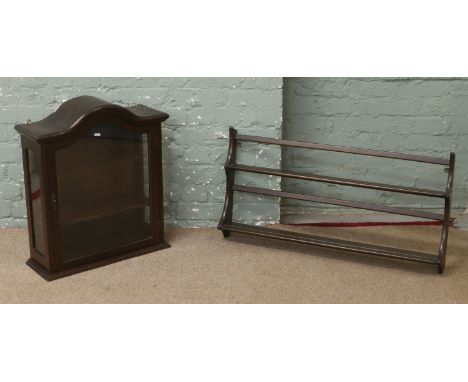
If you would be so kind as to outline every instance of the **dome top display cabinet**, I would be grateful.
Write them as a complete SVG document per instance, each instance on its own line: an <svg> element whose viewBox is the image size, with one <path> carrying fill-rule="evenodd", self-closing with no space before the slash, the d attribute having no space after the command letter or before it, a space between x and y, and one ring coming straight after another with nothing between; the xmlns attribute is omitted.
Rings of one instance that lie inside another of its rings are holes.
<svg viewBox="0 0 468 382"><path fill-rule="evenodd" d="M161 123L168 118L168 114L141 105L123 107L89 96L81 96L64 102L58 110L41 121L16 125L15 129L21 134L30 245L30 258L26 263L47 280L51 280L142 254L169 247L164 238L164 224L162 186Z"/></svg>

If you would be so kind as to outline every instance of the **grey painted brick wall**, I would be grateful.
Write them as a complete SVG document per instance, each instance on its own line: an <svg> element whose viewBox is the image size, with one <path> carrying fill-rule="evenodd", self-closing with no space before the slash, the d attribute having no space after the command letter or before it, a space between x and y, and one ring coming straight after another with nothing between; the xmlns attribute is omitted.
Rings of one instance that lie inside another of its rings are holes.
<svg viewBox="0 0 468 382"><path fill-rule="evenodd" d="M458 78L436 79L400 78L395 79L375 78L292 78L283 80L277 78L0 78L0 226L25 226L24 188L19 140L13 126L28 119L38 120L53 112L63 101L82 94L94 95L121 104L141 103L168 112L171 116L163 126L163 150L165 185L166 220L168 224L188 227L216 225L221 212L224 194L224 163L227 147L227 128L232 125L242 132L289 139L310 140L317 142L443 156L454 150L457 154L454 200L453 206L456 212L466 209L468 202L468 129L467 124L468 80ZM377 181L424 187L445 187L445 174L436 166L302 150L280 150L273 146L252 146L245 142L239 149L239 161L271 167L283 167L338 176L353 176ZM336 186L283 180L282 188L286 190L305 191L360 200L409 206L415 208L438 209L435 200L368 190L354 190ZM235 218L258 223L278 221L280 213L279 200L275 198L236 194L236 206L242 203L241 213L235 213ZM281 215L342 210L328 206L299 203L287 199L282 201ZM280 188L279 178L238 174L238 183ZM285 124L281 132L282 116Z"/></svg>
<svg viewBox="0 0 468 382"><path fill-rule="evenodd" d="M292 139L418 154L447 157L452 150L457 154L453 207L456 213L465 210L468 205L468 79L455 78L284 78L284 100L283 109L284 117L283 138ZM446 176L441 166L342 154L292 149L283 150L283 167L301 171L307 171L334 176L355 178L420 187L445 188ZM282 186L283 190L307 191L319 195L426 209L439 209L442 200L369 190L364 190L290 180L283 180ZM340 208L322 205L315 205L284 199L281 209L282 217L313 212L340 212Z"/></svg>
<svg viewBox="0 0 468 382"><path fill-rule="evenodd" d="M166 220L167 224L188 227L216 225L222 210L225 179L223 167L227 151L228 126L233 126L242 132L275 137L280 136L282 112L282 78L0 78L0 227L26 226L23 178L19 138L12 126L28 119L39 120L55 110L65 100L84 94L96 96L112 102L123 104L141 103L169 113L170 117L163 126L163 157L164 163ZM242 213L234 216L254 222L274 222L279 220L279 203L277 199L250 197L238 198L235 203L243 203ZM242 161L272 166L280 166L281 151L274 148L258 148L253 152L242 151L239 156ZM279 184L279 179L267 178L262 181L277 188ZM239 181L246 184L252 181L249 177L239 177Z"/></svg>

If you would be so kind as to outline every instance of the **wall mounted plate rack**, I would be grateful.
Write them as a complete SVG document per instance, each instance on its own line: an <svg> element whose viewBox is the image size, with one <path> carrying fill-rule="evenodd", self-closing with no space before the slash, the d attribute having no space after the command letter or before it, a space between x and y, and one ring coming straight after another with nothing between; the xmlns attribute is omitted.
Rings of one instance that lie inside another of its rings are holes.
<svg viewBox="0 0 468 382"><path fill-rule="evenodd" d="M224 208L218 227L223 233L224 237L228 237L231 232L241 233L311 245L409 261L431 264L437 266L439 274L444 272L447 248L448 232L451 220L450 215L455 159L455 154L451 153L448 159L400 153L312 143L238 134L232 126L229 130L229 148L225 165L226 179L226 188ZM428 219L442 222L442 231L438 254L432 254L329 238L262 227L233 222L233 202L234 192L257 194L321 203ZM326 151L395 159L447 166L448 170L446 189L441 191L356 180L302 173L293 171L237 164L236 161L237 143L241 141L245 141L263 144L312 149ZM235 175L236 171L290 178L369 189L430 197L444 199L444 214L388 206L303 194L239 185L235 184Z"/></svg>

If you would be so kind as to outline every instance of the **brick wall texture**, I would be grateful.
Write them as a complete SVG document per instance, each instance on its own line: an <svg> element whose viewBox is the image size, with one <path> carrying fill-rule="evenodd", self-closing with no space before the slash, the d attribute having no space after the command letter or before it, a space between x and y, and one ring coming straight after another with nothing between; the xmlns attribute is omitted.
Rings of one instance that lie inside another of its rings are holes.
<svg viewBox="0 0 468 382"><path fill-rule="evenodd" d="M215 226L222 211L225 179L223 168L228 146L228 126L234 126L242 133L360 147L448 157L450 151L456 152L457 159L453 208L457 212L467 208L468 162L468 79L458 78L217 78L0 78L0 227L27 226L19 137L13 127L16 123L40 119L54 111L66 100L82 94L93 95L122 105L140 103L169 113L170 117L163 126L164 191L166 224L186 227ZM239 162L268 167L280 167L335 176L350 177L420 187L445 187L446 175L439 166L340 154L287 149L243 143L239 150ZM318 195L436 210L441 206L439 200L313 183L244 174L239 173L236 179L239 183L287 190L311 192ZM235 219L258 224L278 221L283 216L313 212L341 212L339 208L292 201L269 197L236 195L235 200Z"/></svg>
<svg viewBox="0 0 468 382"><path fill-rule="evenodd" d="M0 227L26 227L26 214L23 175L19 137L13 126L28 119L36 121L55 111L62 102L79 95L92 95L121 105L141 103L168 113L170 117L163 126L164 189L166 223L170 225L191 227L216 225L221 213L224 197L225 174L223 168L228 146L228 127L232 126L244 133L276 137L281 135L282 107L282 78L0 78ZM235 202L245 204L237 218L259 223L279 221L279 200L246 197ZM258 148L255 152L241 153L240 159L252 163L267 163L280 165L280 150ZM279 186L279 179L267 179L268 183L275 187ZM239 181L249 182L247 178Z"/></svg>
<svg viewBox="0 0 468 382"><path fill-rule="evenodd" d="M284 118L283 137L287 139L304 140L322 143L444 157L448 158L450 150L457 154L455 175L453 209L459 213L468 207L468 79L454 78L285 78L284 83L283 108ZM447 177L442 166L402 161L288 148L282 152L283 167L301 171L309 171L331 176L346 177L419 187L445 188ZM301 182L289 179L282 182L282 189L289 190L311 192L318 195L432 210L439 210L443 202L439 199L314 183ZM339 212L343 210L329 205L315 205L284 199L282 203L281 212L282 217L313 212Z"/></svg>

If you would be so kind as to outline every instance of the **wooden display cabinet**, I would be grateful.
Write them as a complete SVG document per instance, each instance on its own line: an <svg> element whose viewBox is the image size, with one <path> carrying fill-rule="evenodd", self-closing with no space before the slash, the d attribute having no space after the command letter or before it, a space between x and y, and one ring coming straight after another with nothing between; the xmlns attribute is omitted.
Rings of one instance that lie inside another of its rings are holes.
<svg viewBox="0 0 468 382"><path fill-rule="evenodd" d="M16 125L15 129L21 134L30 244L30 257L27 264L47 280L51 280L135 256L169 247L164 238L164 224L162 186L161 123L168 118L168 114L140 105L125 108L90 96L82 96L67 101L54 113L39 122Z"/></svg>

